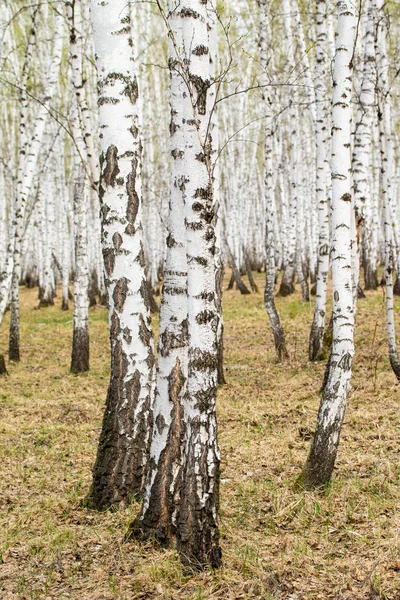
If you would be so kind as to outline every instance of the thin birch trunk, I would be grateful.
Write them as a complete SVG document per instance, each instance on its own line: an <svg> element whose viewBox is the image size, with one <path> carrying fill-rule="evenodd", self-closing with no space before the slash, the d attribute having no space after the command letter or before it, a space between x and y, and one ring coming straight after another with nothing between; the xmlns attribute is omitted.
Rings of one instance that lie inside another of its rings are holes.
<svg viewBox="0 0 400 600"><path fill-rule="evenodd" d="M187 268L185 218L185 205L186 193L185 186L187 165L185 127L187 112L187 89L185 81L180 72L180 58L176 53L176 48L183 48L182 20L174 2L170 1L169 27L173 33L169 42L170 98L171 113L170 132L171 170L167 246L161 304L156 395L154 407L154 421L150 453L149 470L143 504L138 518L131 528L135 535L143 539L154 538L165 547L171 545L176 534L177 520L186 434L185 429L184 403L188 373L188 319L187 296Z"/></svg>
<svg viewBox="0 0 400 600"><path fill-rule="evenodd" d="M327 77L327 42L326 25L327 7L326 0L317 0L316 23L317 27L315 87L316 105L315 137L316 145L316 195L318 210L319 236L318 245L318 265L316 289L316 299L313 322L310 333L309 344L309 360L316 361L322 350L325 323L327 292L327 281L329 269L329 215L328 194L326 182L328 134L327 136L328 108L327 100L325 96Z"/></svg>
<svg viewBox="0 0 400 600"><path fill-rule="evenodd" d="M331 250L333 298L333 335L330 359L327 366L326 379L311 449L299 483L308 489L316 488L328 482L331 478L335 463L346 404L348 388L350 383L354 350L354 309L352 287L351 252L352 243L351 226L353 206L352 200L351 161L350 151L351 131L352 61L354 49L357 20L354 6L350 0L339 0L338 5L338 17L336 37L336 50L333 66L332 129L332 157L331 161L332 181L332 246Z"/></svg>
<svg viewBox="0 0 400 600"><path fill-rule="evenodd" d="M53 50L50 62L45 98L45 102L41 105L36 119L32 138L26 148L25 165L22 180L17 187L17 194L15 205L13 225L14 231L13 254L13 271L11 289L11 311L9 345L9 360L20 361L19 326L19 284L21 276L21 252L24 229L24 219L26 206L32 185L48 115L46 103L52 98L57 83L61 59L63 39L62 35L63 27L63 16L57 13L54 20L54 28L57 33L55 37Z"/></svg>
<svg viewBox="0 0 400 600"><path fill-rule="evenodd" d="M395 264L396 250L393 212L392 207L394 154L393 149L391 107L391 96L388 79L388 73L389 67L387 57L386 28L384 16L384 5L383 0L373 0L378 19L378 26L375 46L377 62L377 82L379 137L379 145L381 157L381 190L385 248L384 261L384 276L386 288L386 306L389 358L392 370L400 382L400 360L397 349L394 313L393 278L393 272Z"/></svg>
<svg viewBox="0 0 400 600"><path fill-rule="evenodd" d="M88 231L87 226L88 200L85 191L85 172L82 165L77 161L76 170L76 178L74 184L74 222L75 256L74 297L74 312L73 335L71 363L71 373L77 373L84 372L89 370L89 341L88 318L88 294L89 274L87 250L88 246Z"/></svg>
<svg viewBox="0 0 400 600"><path fill-rule="evenodd" d="M274 293L275 283L275 237L274 233L275 203L273 180L274 169L273 162L273 143L272 115L266 92L264 92L264 110L267 109L267 122L264 129L264 153L265 157L264 172L264 182L265 226L266 280L264 294L264 302L271 325L278 361L286 360L289 356L286 346L285 335L275 303ZM270 35L269 20L269 3L265 0L260 0L259 4L260 16L260 27L259 40L260 60L262 71L262 84L267 83L268 53L268 42Z"/></svg>

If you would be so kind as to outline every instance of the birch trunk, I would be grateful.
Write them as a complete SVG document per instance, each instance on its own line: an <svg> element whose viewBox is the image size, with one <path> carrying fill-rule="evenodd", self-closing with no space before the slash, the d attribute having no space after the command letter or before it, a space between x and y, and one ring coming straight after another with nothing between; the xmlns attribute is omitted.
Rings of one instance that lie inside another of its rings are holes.
<svg viewBox="0 0 400 600"><path fill-rule="evenodd" d="M381 157L381 190L385 249L384 258L384 276L386 288L386 306L389 358L393 372L400 382L400 361L397 349L394 313L393 276L396 254L396 246L394 236L394 225L395 221L392 208L393 198L392 200L393 188L392 183L394 160L391 115L391 97L388 79L389 64L387 58L386 27L382 0L374 0L374 5L379 20L376 41L377 75L378 116L379 128L379 145Z"/></svg>
<svg viewBox="0 0 400 600"><path fill-rule="evenodd" d="M267 112L268 121L264 130L264 152L265 156L264 173L264 200L266 209L265 226L266 280L264 294L264 303L270 320L278 361L286 360L289 356L286 346L285 335L275 303L274 293L275 283L275 237L274 233L275 201L273 183L273 133L271 121L272 116L266 92L264 92L264 108ZM269 15L269 3L265 0L259 0L260 18L260 32L259 37L260 63L263 71L261 80L263 84L267 83L268 53L268 39L270 35L268 19Z"/></svg>
<svg viewBox="0 0 400 600"><path fill-rule="evenodd" d="M100 194L102 226L102 241L109 314L111 353L111 376L102 428L89 498L91 504L98 509L129 503L132 497L139 497L143 493L148 461L154 386L154 346L147 292L142 236L141 169L141 141L137 105L139 91L135 73L136 63L132 48L129 7L124 0L105 3L99 0L92 0L92 14L99 84L99 108L101 156Z"/></svg>
<svg viewBox="0 0 400 600"><path fill-rule="evenodd" d="M74 185L74 222L75 256L74 299L74 312L73 337L71 363L71 373L77 373L84 372L89 370L89 341L88 318L88 294L89 274L87 250L88 244L87 216L88 210L88 200L85 191L85 172L81 164L78 162L76 168L76 179Z"/></svg>
<svg viewBox="0 0 400 600"><path fill-rule="evenodd" d="M357 116L353 155L353 172L355 207L357 220L362 230L361 235L363 239L365 278L368 288L374 287L373 280L378 278L371 270L370 250L371 242L371 213L370 208L372 201L371 153L372 145L372 133L375 99L376 72L375 63L375 42L376 10L372 0L368 0L366 5L367 13L367 22L364 40L362 81L357 110Z"/></svg>
<svg viewBox="0 0 400 600"><path fill-rule="evenodd" d="M350 152L351 130L352 60L354 48L357 21L354 7L350 0L339 0L338 5L338 17L336 37L336 49L333 66L332 129L332 156L331 161L332 183L332 246L331 250L333 298L333 336L331 354L327 367L326 379L317 421L316 429L309 456L300 480L306 489L313 489L326 483L330 480L334 467L345 410L354 352L354 310L352 288L351 249L352 245L351 226L353 206L352 202L351 159Z"/></svg>
<svg viewBox="0 0 400 600"><path fill-rule="evenodd" d="M209 44L207 28L207 7L198 0L191 0L185 4L171 4L168 24L170 33L171 104L172 184L168 246L168 263L161 315L160 358L155 423L151 451L150 476L140 517L132 527L136 535L148 537L152 532L162 543L169 544L175 534L181 561L192 568L218 567L221 563L218 524L219 488L219 454L217 442L215 400L217 385L217 341L218 313L216 304L215 265L215 243L210 128L210 100L208 94L210 83Z"/></svg>
<svg viewBox="0 0 400 600"><path fill-rule="evenodd" d="M35 120L35 124L32 138L26 148L26 153L24 159L24 168L22 179L17 181L17 195L15 203L13 226L14 231L13 252L13 270L11 288L11 311L9 345L9 360L19 361L20 357L19 334L19 284L21 276L21 250L24 231L24 219L26 206L31 189L40 151L48 114L46 105L50 100L54 92L58 78L61 59L63 39L62 35L63 27L63 15L57 14L54 20L54 28L57 33L55 37L53 50L49 66L49 71L44 103L41 105Z"/></svg>
<svg viewBox="0 0 400 600"><path fill-rule="evenodd" d="M171 545L176 534L177 518L186 432L185 427L184 402L188 373L188 319L187 296L187 268L185 219L186 177L186 121L193 118L193 112L189 102L186 84L180 72L180 57L176 55L176 48L183 48L182 17L176 9L176 3L171 0L169 6L170 12L169 25L173 34L169 42L170 90L171 121L170 128L171 171L167 247L161 300L157 382L154 410L154 422L150 452L149 470L145 493L140 515L132 527L136 535L144 539L154 538L163 546Z"/></svg>
<svg viewBox="0 0 400 600"><path fill-rule="evenodd" d="M207 8L213 8L199 0L191 0L181 9L185 55L187 62L187 82L195 119L186 122L186 195L185 216L188 275L188 330L189 340L188 363L188 377L185 407L187 426L185 457L182 475L181 501L178 518L177 545L182 562L192 567L202 569L209 565L215 568L221 566L221 555L218 524L220 460L217 438L216 407L217 375L217 341L218 313L216 304L215 271L215 242L211 150L210 127L211 111L208 89L211 83L207 26Z"/></svg>
<svg viewBox="0 0 400 600"><path fill-rule="evenodd" d="M327 287L327 281L329 269L329 216L328 193L326 184L327 162L327 145L328 140L327 125L329 121L327 99L325 98L327 75L327 40L326 27L327 7L326 0L317 0L316 23L317 27L315 87L316 105L315 135L316 147L316 191L318 211L319 236L318 245L318 264L316 290L316 299L313 322L310 333L309 344L309 359L313 361L317 360L323 347L323 341L326 311Z"/></svg>

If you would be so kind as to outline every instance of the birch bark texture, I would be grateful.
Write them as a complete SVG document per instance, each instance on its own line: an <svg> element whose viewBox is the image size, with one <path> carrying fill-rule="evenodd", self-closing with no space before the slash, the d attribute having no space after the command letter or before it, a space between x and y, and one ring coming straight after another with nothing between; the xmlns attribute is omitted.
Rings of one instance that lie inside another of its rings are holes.
<svg viewBox="0 0 400 600"><path fill-rule="evenodd" d="M22 156L23 170L20 163L18 169L17 192L15 201L13 223L13 266L11 288L11 310L9 344L9 360L20 361L19 326L20 322L19 311L19 284L21 276L21 253L24 230L24 222L26 207L33 183L42 142L48 117L48 104L51 100L56 88L62 55L63 39L62 33L64 24L62 15L56 13L54 20L54 29L57 33L54 37L54 42L51 55L48 61L48 79L43 101L36 116L30 141L25 146L26 138L26 132L21 130L21 136L24 142L19 159L19 164ZM20 110L26 110L24 93ZM27 61L32 51L31 48L27 54Z"/></svg>
<svg viewBox="0 0 400 600"><path fill-rule="evenodd" d="M74 290L74 320L71 365L71 373L81 373L89 370L89 339L88 316L88 292L89 276L88 253L88 229L87 225L88 215L88 200L85 188L85 172L83 167L78 160L75 165L74 198L73 196L74 212L75 263Z"/></svg>
<svg viewBox="0 0 400 600"><path fill-rule="evenodd" d="M147 470L154 389L154 345L147 291L142 235L141 168L141 143L138 110L139 93L136 75L136 65L130 24L129 7L124 0L103 1L91 0L99 93L98 97L101 153L100 162L101 168L99 192L101 205L102 241L106 286L108 298L111 353L111 375L97 456L93 471L93 479L88 501L97 509L104 509L114 505L125 505L142 494Z"/></svg>
<svg viewBox="0 0 400 600"><path fill-rule="evenodd" d="M327 366L326 380L317 419L316 429L309 455L299 482L307 489L312 489L327 483L331 478L335 463L346 404L348 389L351 377L354 352L354 310L352 284L352 247L353 241L351 227L353 207L352 194L351 159L351 126L352 64L357 23L354 4L349 0L340 0L337 4L338 19L337 23L333 69L332 120L332 153L331 157L332 201L331 219L332 239L331 251L333 298L333 335L331 353Z"/></svg>
<svg viewBox="0 0 400 600"><path fill-rule="evenodd" d="M395 261L396 247L394 236L394 211L392 206L393 185L392 187L394 160L391 114L391 97L388 78L389 67L387 55L386 27L383 0L372 0L376 11L378 24L375 42L377 77L378 121L379 127L379 142L381 175L380 179L381 189L384 236L384 276L386 287L386 306L389 360L393 371L400 382L400 361L397 348L394 312L394 306L393 273Z"/></svg>
<svg viewBox="0 0 400 600"><path fill-rule="evenodd" d="M170 14L168 23L171 33L169 40L170 101L171 112L170 133L171 166L167 245L161 303L156 396L154 408L154 421L150 453L149 470L144 499L139 517L132 527L142 539L155 538L163 547L173 544L176 531L185 441L185 424L184 403L188 373L188 326L186 241L185 218L186 181L187 177L185 127L187 120L193 119L193 112L185 80L180 73L181 59L176 50L183 47L183 18L173 0L169 4Z"/></svg>
<svg viewBox="0 0 400 600"><path fill-rule="evenodd" d="M275 210L274 183L273 144L273 137L274 133L272 123L273 116L266 87L263 91L263 107L266 114L267 122L264 129L264 153L265 157L264 170L264 200L266 209L265 224L266 281L264 293L264 302L271 325L278 361L287 360L289 356L286 345L285 334L276 306L274 297L275 279L275 239L274 228ZM262 85L267 85L268 81L267 72L269 62L268 49L268 40L270 35L269 20L269 0L259 0L260 22L259 44L260 58L260 65L262 70L261 81Z"/></svg>
<svg viewBox="0 0 400 600"><path fill-rule="evenodd" d="M329 215L328 192L326 183L328 154L328 144L327 125L329 121L328 104L326 96L327 70L328 63L327 56L327 35L326 31L327 9L327 0L316 0L316 52L315 85L316 112L315 125L316 160L316 192L318 211L319 237L318 244L318 261L316 291L316 299L313 322L310 333L309 346L309 359L313 361L317 360L322 350L325 323L327 292L327 281L329 269Z"/></svg>
<svg viewBox="0 0 400 600"><path fill-rule="evenodd" d="M372 131L375 108L376 67L375 52L376 10L373 0L368 0L366 4L367 14L367 20L364 38L363 61L363 66L360 95L358 104L354 139L353 160L353 173L355 208L359 223L363 225L364 257L364 277L367 289L377 289L377 274L371 246L372 238L371 228L372 224L371 208L373 200L372 188L371 163Z"/></svg>
<svg viewBox="0 0 400 600"><path fill-rule="evenodd" d="M202 0L190 0L186 7L182 7L184 48L187 61L187 83L193 108L194 119L186 120L186 191L185 214L187 262L188 268L188 328L189 340L188 363L188 379L185 403L187 427L185 454L182 476L181 500L178 518L177 547L183 563L201 568L207 565L218 568L221 564L218 523L220 460L217 440L216 404L218 355L217 346L217 329L219 320L216 299L215 262L216 240L214 226L213 177L211 159L211 111L209 89L212 82L210 70L209 45L207 26L207 9L212 10L212 5Z"/></svg>
<svg viewBox="0 0 400 600"><path fill-rule="evenodd" d="M219 493L219 452L217 442L216 407L217 373L217 330L219 320L216 295L216 267L215 262L216 242L214 224L211 124L212 108L215 96L208 92L212 83L207 10L212 10L212 5L198 0L189 0L183 3L170 2L168 24L170 38L169 61L171 77L171 145L172 167L169 227L167 242L168 250L161 314L158 383L149 475L142 511L138 519L132 526L133 534L142 537L154 536L166 546L175 539L182 563L194 569L221 566L218 523Z"/></svg>

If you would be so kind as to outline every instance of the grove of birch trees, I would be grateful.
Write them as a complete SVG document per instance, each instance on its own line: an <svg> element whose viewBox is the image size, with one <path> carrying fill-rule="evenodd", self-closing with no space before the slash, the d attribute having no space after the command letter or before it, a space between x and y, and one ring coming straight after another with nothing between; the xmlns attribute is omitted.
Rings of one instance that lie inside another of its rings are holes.
<svg viewBox="0 0 400 600"><path fill-rule="evenodd" d="M0 3L0 324L10 310L9 346L0 348L0 374L6 378L9 363L26 361L20 342L20 296L22 287L37 288L37 308L43 312L61 296L61 309L72 313L71 370L77 376L90 369L89 307L107 306L110 337L110 378L91 485L84 501L88 510L122 510L135 500L141 507L124 540L154 541L176 549L184 566L198 571L223 565L219 531L220 459L217 435L218 387L225 384L223 294L227 287L245 295L259 292L253 274L263 272L265 317L279 364L289 361L291 343L275 300L301 290L302 302L313 304L313 317L309 324L309 362L326 362L310 449L296 480L298 490L320 490L332 480L351 382L358 305L371 290L382 289L386 305L388 354L394 378L400 380L400 360L397 349L395 296L400 294L400 138L399 77L400 9L396 0L205 0L156 0L152 3L122 0L66 0L33 2L10 0Z"/></svg>

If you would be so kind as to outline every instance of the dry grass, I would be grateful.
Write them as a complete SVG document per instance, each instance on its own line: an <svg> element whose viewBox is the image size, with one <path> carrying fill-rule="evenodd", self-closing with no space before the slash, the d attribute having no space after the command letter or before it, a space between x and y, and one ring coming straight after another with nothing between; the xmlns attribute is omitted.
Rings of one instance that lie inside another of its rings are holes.
<svg viewBox="0 0 400 600"><path fill-rule="evenodd" d="M331 486L320 494L297 492L292 486L307 455L309 443L304 432L314 428L324 364L310 365L307 360L307 340L313 306L301 302L299 295L278 301L290 347L290 364L277 366L261 294L243 297L236 292L225 292L226 366L228 384L219 392L219 422L222 457L221 527L224 568L215 573L191 576L183 572L174 552L157 550L150 545L121 544L127 526L138 510L137 504L122 512L100 514L81 507L80 502L88 490L108 380L108 335L104 308L91 310L91 373L78 377L69 374L72 316L54 308L34 310L36 291L22 290L22 363L9 366L9 376L0 380L0 449L1 471L0 520L1 535L0 594L1 600L28 599L80 600L165 599L177 600L275 598L290 600L323 599L400 599L399 513L400 499L400 419L398 386L386 358L385 324L382 292L368 293L368 299L359 303L357 331L357 357L335 478ZM0 348L6 348L8 318L0 332Z"/></svg>

